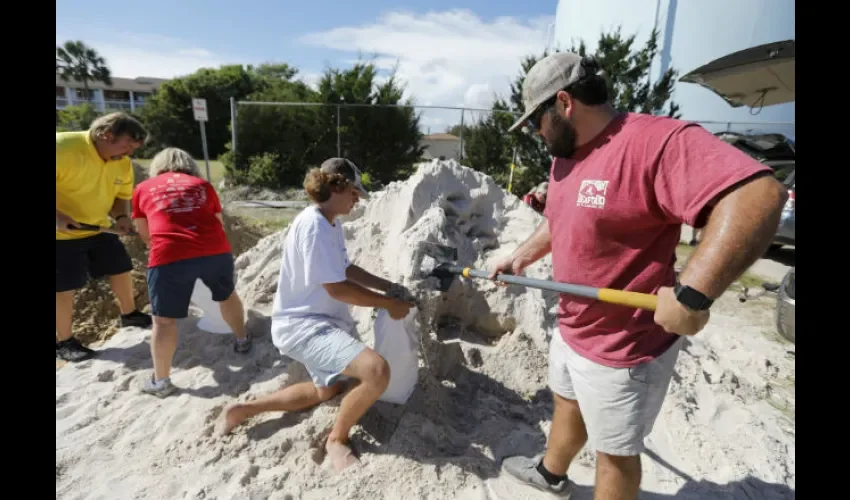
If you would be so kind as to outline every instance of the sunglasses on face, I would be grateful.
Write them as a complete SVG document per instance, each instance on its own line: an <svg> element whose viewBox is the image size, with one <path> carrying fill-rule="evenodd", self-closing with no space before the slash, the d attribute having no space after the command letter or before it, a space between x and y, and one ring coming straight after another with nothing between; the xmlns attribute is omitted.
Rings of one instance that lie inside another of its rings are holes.
<svg viewBox="0 0 850 500"><path fill-rule="evenodd" d="M536 108L536 110L531 114L526 122L526 125L532 133L540 130L543 115L551 109L555 104L557 98L555 97L546 101Z"/></svg>

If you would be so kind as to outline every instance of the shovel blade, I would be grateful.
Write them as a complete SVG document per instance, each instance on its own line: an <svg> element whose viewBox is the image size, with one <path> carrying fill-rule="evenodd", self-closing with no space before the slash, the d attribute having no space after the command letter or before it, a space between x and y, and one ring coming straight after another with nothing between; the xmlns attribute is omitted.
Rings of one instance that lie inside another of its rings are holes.
<svg viewBox="0 0 850 500"><path fill-rule="evenodd" d="M430 277L436 277L439 281L439 290L445 292L450 287L454 278L454 274L444 270L447 265L454 265L457 259L457 249L449 246L428 242L419 242L414 255L414 268L421 279L426 279Z"/></svg>
<svg viewBox="0 0 850 500"><path fill-rule="evenodd" d="M414 269L417 271L421 278L425 278L431 275L436 268L443 264L454 264L457 259L457 251L454 247L428 242L419 242L416 250L414 254Z"/></svg>

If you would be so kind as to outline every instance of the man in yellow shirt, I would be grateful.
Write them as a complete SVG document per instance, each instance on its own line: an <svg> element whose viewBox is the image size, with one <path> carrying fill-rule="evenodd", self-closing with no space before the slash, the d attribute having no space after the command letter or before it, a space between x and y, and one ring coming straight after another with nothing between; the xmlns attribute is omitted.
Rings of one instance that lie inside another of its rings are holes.
<svg viewBox="0 0 850 500"><path fill-rule="evenodd" d="M133 227L130 215L134 181L133 168L129 156L147 140L147 132L137 120L123 113L113 113L97 118L88 131L56 133L56 352L58 358L68 361L80 361L92 357L96 352L80 344L72 335L73 293L85 285L89 278L107 277L112 290L118 300L121 313L120 326L151 327L151 316L136 310L131 276L132 260L117 235L80 229L80 223L113 228L125 234Z"/></svg>

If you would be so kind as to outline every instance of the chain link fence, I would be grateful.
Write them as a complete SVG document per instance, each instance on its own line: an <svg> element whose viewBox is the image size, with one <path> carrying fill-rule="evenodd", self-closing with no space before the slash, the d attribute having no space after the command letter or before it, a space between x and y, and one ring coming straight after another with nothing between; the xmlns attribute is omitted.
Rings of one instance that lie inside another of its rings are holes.
<svg viewBox="0 0 850 500"><path fill-rule="evenodd" d="M424 135L419 145L424 148L420 159L427 160L436 158L451 159L463 162L467 155L468 128L483 122L494 113L505 113L507 121L513 121L520 113L495 111L490 109L440 106L377 105L345 103L334 104L322 103L237 101L231 98L232 146L235 162L241 147L247 152L238 160L243 162L262 151L261 143L268 143L271 135L287 136L286 145L292 151L276 151L277 155L290 157L295 161L315 161L310 152L321 150L319 155L357 156L365 142L396 133L395 128L405 125L398 120L399 110L407 110L420 116L420 130ZM796 125L792 122L728 122L694 120L712 133L730 132L744 134L758 134L779 133L794 140ZM309 121L321 122L318 126L312 127L306 137L300 125ZM360 125L352 126L355 121Z"/></svg>

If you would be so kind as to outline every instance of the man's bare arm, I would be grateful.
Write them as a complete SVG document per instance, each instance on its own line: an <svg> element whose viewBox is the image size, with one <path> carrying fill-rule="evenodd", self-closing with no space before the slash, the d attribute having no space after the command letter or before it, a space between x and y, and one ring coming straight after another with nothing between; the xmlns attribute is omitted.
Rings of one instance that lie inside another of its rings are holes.
<svg viewBox="0 0 850 500"><path fill-rule="evenodd" d="M109 214L112 218L116 218L122 215L129 217L131 213L131 200L127 200L116 198L110 211Z"/></svg>
<svg viewBox="0 0 850 500"><path fill-rule="evenodd" d="M535 262L551 252L551 236L548 221L543 221L537 228L533 234L519 247L513 253L513 257L521 259L529 264Z"/></svg>
<svg viewBox="0 0 850 500"><path fill-rule="evenodd" d="M768 174L750 180L738 186L720 198L713 208L704 231L703 239L688 261L679 278L680 282L701 292L715 300L748 268L763 255L771 243L778 226L782 208L788 197L787 190L773 176Z"/></svg>
<svg viewBox="0 0 850 500"><path fill-rule="evenodd" d="M395 299L386 296L375 292L352 281L347 280L342 282L327 284L323 285L326 290L331 297L342 302L355 306L379 308L389 308Z"/></svg>
<svg viewBox="0 0 850 500"><path fill-rule="evenodd" d="M551 236L548 221L544 221L537 228L531 236L510 255L502 258L490 269L490 279L495 280L499 273L504 273L518 275L527 267L551 252Z"/></svg>
<svg viewBox="0 0 850 500"><path fill-rule="evenodd" d="M137 218L133 220L135 224L137 233L144 243L150 248L151 240L148 223L146 218Z"/></svg>
<svg viewBox="0 0 850 500"><path fill-rule="evenodd" d="M376 289L385 292L387 292L392 283L372 274L358 266L352 264L346 268L346 277L347 279L367 288Z"/></svg>

